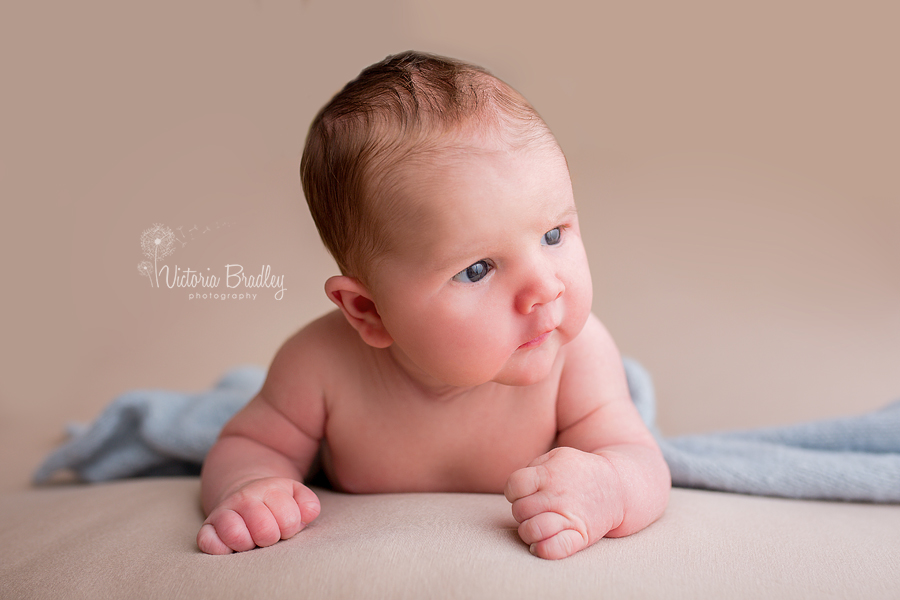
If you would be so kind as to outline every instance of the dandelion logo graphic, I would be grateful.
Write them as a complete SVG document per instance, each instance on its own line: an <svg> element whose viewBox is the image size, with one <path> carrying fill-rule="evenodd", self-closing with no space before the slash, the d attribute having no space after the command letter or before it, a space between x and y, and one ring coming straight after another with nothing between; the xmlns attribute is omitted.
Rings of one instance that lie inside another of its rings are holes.
<svg viewBox="0 0 900 600"><path fill-rule="evenodd" d="M176 237L171 229L160 224L155 224L141 234L140 242L144 256L153 260L152 264L148 261L142 261L138 266L138 270L141 275L146 276L150 279L151 286L159 287L157 263L172 254L175 249Z"/></svg>
<svg viewBox="0 0 900 600"><path fill-rule="evenodd" d="M146 276L149 280L152 288L154 284L153 275L153 265L148 261L143 261L137 265L138 270L141 275Z"/></svg>

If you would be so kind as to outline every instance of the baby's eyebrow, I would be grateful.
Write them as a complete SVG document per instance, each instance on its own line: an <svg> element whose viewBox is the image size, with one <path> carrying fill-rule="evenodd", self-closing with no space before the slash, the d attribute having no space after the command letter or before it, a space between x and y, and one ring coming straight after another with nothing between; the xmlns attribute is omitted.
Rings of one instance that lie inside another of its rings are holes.
<svg viewBox="0 0 900 600"><path fill-rule="evenodd" d="M573 204L568 207L561 212L556 218L555 222L559 223L564 221L570 218L577 216L577 207Z"/></svg>

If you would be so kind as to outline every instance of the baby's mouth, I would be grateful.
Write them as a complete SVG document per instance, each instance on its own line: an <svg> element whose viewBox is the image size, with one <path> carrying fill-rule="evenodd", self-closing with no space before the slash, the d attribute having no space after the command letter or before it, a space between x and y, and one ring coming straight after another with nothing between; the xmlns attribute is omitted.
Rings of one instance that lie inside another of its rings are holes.
<svg viewBox="0 0 900 600"><path fill-rule="evenodd" d="M520 345L518 349L524 349L533 348L539 346L545 342L549 338L553 331L553 329L544 333L521 345Z"/></svg>

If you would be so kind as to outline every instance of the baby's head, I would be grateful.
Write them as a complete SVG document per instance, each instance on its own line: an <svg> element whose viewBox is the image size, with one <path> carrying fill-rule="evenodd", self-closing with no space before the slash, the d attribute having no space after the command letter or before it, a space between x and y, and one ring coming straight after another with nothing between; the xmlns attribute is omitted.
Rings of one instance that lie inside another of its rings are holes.
<svg viewBox="0 0 900 600"><path fill-rule="evenodd" d="M393 248L409 208L396 192L404 173L471 148L470 138L475 137L516 148L545 143L559 148L549 129L531 105L512 88L480 67L445 57L411 51L392 56L365 69L321 110L311 125L301 163L302 187L323 243L335 259L342 273L367 283L372 265Z"/></svg>
<svg viewBox="0 0 900 600"><path fill-rule="evenodd" d="M482 69L453 60L415 53L392 56L362 72L321 111L311 126L301 164L304 192L323 240L344 274L328 279L324 290L369 347L388 348L396 361L423 382L464 387L490 381L524 386L540 380L553 370L559 348L576 338L587 320L591 302L591 279L581 238L566 160L546 125L522 96Z"/></svg>

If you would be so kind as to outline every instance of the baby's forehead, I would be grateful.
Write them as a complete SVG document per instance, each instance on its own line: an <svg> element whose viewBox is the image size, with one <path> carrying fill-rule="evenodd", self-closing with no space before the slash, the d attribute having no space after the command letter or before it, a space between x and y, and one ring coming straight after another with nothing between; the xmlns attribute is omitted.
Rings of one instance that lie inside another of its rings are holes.
<svg viewBox="0 0 900 600"><path fill-rule="evenodd" d="M530 220L544 220L570 207L572 200L570 183L565 159L554 140L537 144L517 145L490 143L474 144L469 140L464 143L449 143L409 158L396 171L386 209L390 213L393 232L401 237L412 231L419 236L464 230L486 220L501 222L517 216Z"/></svg>
<svg viewBox="0 0 900 600"><path fill-rule="evenodd" d="M413 184L422 184L436 175L474 168L479 159L497 155L518 155L537 153L557 156L566 161L559 146L549 130L525 133L520 129L506 124L493 127L455 129L441 132L421 139L398 152L395 160L386 168L397 178Z"/></svg>

